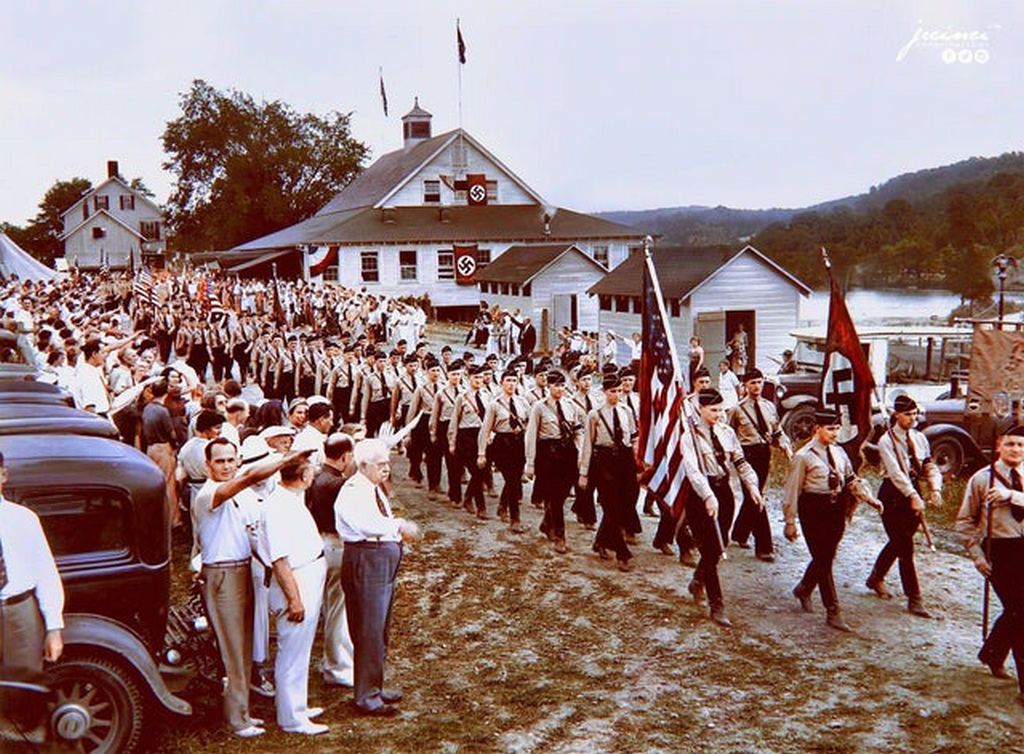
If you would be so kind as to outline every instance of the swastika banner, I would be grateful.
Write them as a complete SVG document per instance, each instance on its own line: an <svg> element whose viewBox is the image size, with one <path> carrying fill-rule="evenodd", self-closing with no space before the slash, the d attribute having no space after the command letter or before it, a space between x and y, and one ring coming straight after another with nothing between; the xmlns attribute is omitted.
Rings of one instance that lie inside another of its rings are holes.
<svg viewBox="0 0 1024 754"><path fill-rule="evenodd" d="M1002 418L1009 416L1013 404L1024 399L1024 333L981 329L976 328L972 337L967 408L970 413L989 414Z"/></svg>
<svg viewBox="0 0 1024 754"><path fill-rule="evenodd" d="M471 285L475 284L475 276L477 269L477 247L475 244L468 246L454 246L454 255L455 277L457 285Z"/></svg>

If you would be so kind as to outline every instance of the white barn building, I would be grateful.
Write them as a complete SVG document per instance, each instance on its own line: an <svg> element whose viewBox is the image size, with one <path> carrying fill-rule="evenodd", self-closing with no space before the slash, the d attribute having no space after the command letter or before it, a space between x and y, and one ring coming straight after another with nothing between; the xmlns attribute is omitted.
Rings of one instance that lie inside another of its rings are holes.
<svg viewBox="0 0 1024 754"><path fill-rule="evenodd" d="M735 253L716 249L655 248L652 253L682 369L686 369L690 337L696 334L705 350L705 363L713 375L726 352L726 344L742 323L748 335L750 363L768 373L777 371L783 350L791 346L790 332L798 325L799 301L812 291L808 286L748 244ZM598 299L600 330L612 330L624 337L641 330L641 302L644 258L637 253L586 291Z"/></svg>
<svg viewBox="0 0 1024 754"><path fill-rule="evenodd" d="M403 117L404 147L379 157L311 218L240 246L219 260L231 270L233 254L252 269L261 265L259 260L288 250L302 254L306 276L395 297L428 295L434 307L446 315L474 314L481 299L474 276L512 247L559 244L564 248L573 245L605 269L613 268L642 244L643 232L602 219L551 205L473 137L460 128L432 137L430 114L417 105Z"/></svg>

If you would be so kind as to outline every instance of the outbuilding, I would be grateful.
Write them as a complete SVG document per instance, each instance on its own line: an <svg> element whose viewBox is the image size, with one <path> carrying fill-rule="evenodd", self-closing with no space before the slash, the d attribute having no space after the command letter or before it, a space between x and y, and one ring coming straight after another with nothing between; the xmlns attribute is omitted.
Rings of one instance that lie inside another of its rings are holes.
<svg viewBox="0 0 1024 754"><path fill-rule="evenodd" d="M546 350L557 343L556 333L564 326L574 330L597 331L599 323L597 299L582 293L605 276L606 269L576 244L513 245L476 275L481 300L487 304L530 317L538 333L540 350Z"/></svg>
<svg viewBox="0 0 1024 754"><path fill-rule="evenodd" d="M798 323L800 299L812 291L807 285L749 244L740 249L666 247L653 249L652 255L670 322L670 327L683 368L688 357L690 336L697 335L705 352L705 363L714 375L718 363L727 353L727 345L741 328L747 333L747 362L768 373L777 372L783 350L791 345L790 333ZM644 256L637 252L586 291L598 299L599 330L612 330L622 335L640 331Z"/></svg>

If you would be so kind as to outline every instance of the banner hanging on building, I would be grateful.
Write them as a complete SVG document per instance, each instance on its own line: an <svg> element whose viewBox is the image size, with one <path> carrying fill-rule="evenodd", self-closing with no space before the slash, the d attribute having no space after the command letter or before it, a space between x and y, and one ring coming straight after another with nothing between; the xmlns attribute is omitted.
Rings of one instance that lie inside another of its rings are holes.
<svg viewBox="0 0 1024 754"><path fill-rule="evenodd" d="M467 201L470 206L484 206L488 204L487 200L486 177L484 174L467 174L466 178L467 190Z"/></svg>
<svg viewBox="0 0 1024 754"><path fill-rule="evenodd" d="M1007 331L987 330L976 328L972 337L967 408L970 413L991 414L999 418L1008 418L1015 403L1019 404L1024 398L1024 333Z"/></svg>
<svg viewBox="0 0 1024 754"><path fill-rule="evenodd" d="M455 277L457 285L471 285L475 284L475 274L477 270L477 244L465 246L454 246L454 257Z"/></svg>

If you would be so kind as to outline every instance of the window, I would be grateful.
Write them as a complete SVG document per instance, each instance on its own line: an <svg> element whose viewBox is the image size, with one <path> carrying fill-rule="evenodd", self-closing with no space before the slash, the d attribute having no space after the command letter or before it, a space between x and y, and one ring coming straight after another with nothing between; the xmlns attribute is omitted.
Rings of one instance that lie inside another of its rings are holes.
<svg viewBox="0 0 1024 754"><path fill-rule="evenodd" d="M424 180L423 185L423 199L424 203L440 203L441 199L440 190L440 180Z"/></svg>
<svg viewBox="0 0 1024 754"><path fill-rule="evenodd" d="M498 199L498 182L495 180L488 180L486 183L486 197L488 203L496 203Z"/></svg>
<svg viewBox="0 0 1024 754"><path fill-rule="evenodd" d="M105 229L101 227L92 227L92 239L101 239L105 237Z"/></svg>
<svg viewBox="0 0 1024 754"><path fill-rule="evenodd" d="M670 316L675 317L680 317L680 300L677 298L673 298L669 300L670 310Z"/></svg>
<svg viewBox="0 0 1024 754"><path fill-rule="evenodd" d="M476 251L477 270L481 270L489 264L491 260L491 249L478 249Z"/></svg>
<svg viewBox="0 0 1024 754"><path fill-rule="evenodd" d="M399 251L399 264L400 280L405 281L417 281L417 251L413 250Z"/></svg>
<svg viewBox="0 0 1024 754"><path fill-rule="evenodd" d="M512 284L511 289L511 295L515 296L519 296L520 294L520 286L517 284Z"/></svg>
<svg viewBox="0 0 1024 754"><path fill-rule="evenodd" d="M83 221L87 220L89 215L88 210L88 203L86 200L82 205L82 217Z"/></svg>
<svg viewBox="0 0 1024 754"><path fill-rule="evenodd" d="M599 306L601 310L608 311L612 311L611 297L607 295L599 295Z"/></svg>
<svg viewBox="0 0 1024 754"><path fill-rule="evenodd" d="M453 280L455 276L454 269L454 251L450 250L446 250L437 252L437 280Z"/></svg>
<svg viewBox="0 0 1024 754"><path fill-rule="evenodd" d="M642 301L640 297L631 297L632 307L632 312L638 314L642 314Z"/></svg>
<svg viewBox="0 0 1024 754"><path fill-rule="evenodd" d="M97 211L101 209L108 210L109 208L109 196L100 196L98 195L94 197L94 207Z"/></svg>
<svg viewBox="0 0 1024 754"><path fill-rule="evenodd" d="M403 130L405 139L413 138L416 139L426 138L430 138L431 134L430 121L414 121L405 123Z"/></svg>
<svg viewBox="0 0 1024 754"><path fill-rule="evenodd" d="M131 558L129 534L130 530L126 524L127 514L123 499L111 491L100 490L48 491L37 493L28 492L20 501L38 514L49 544L58 564L95 562L127 559Z"/></svg>
<svg viewBox="0 0 1024 754"><path fill-rule="evenodd" d="M464 189L454 190L454 202L457 204L467 204L467 191Z"/></svg>
<svg viewBox="0 0 1024 754"><path fill-rule="evenodd" d="M532 283L526 283L522 289L522 295L527 297L532 295Z"/></svg>
<svg viewBox="0 0 1024 754"><path fill-rule="evenodd" d="M339 276L339 265L328 265L324 271L323 276L323 282L338 282Z"/></svg>
<svg viewBox="0 0 1024 754"><path fill-rule="evenodd" d="M636 254L643 254L643 245L634 245L628 247L628 255L631 257Z"/></svg>
<svg viewBox="0 0 1024 754"><path fill-rule="evenodd" d="M119 206L121 210L135 210L135 196L130 194L128 195L119 195Z"/></svg>
<svg viewBox="0 0 1024 754"><path fill-rule="evenodd" d="M379 282L378 253L375 251L363 251L361 254L361 277L363 282Z"/></svg>
<svg viewBox="0 0 1024 754"><path fill-rule="evenodd" d="M615 296L615 311L628 313L630 309L630 298L626 296Z"/></svg>
<svg viewBox="0 0 1024 754"><path fill-rule="evenodd" d="M140 232L146 240L153 241L160 240L160 221L140 221Z"/></svg>
<svg viewBox="0 0 1024 754"><path fill-rule="evenodd" d="M609 247L606 245L596 245L592 247L593 249L593 257L596 262L607 268L609 263Z"/></svg>

